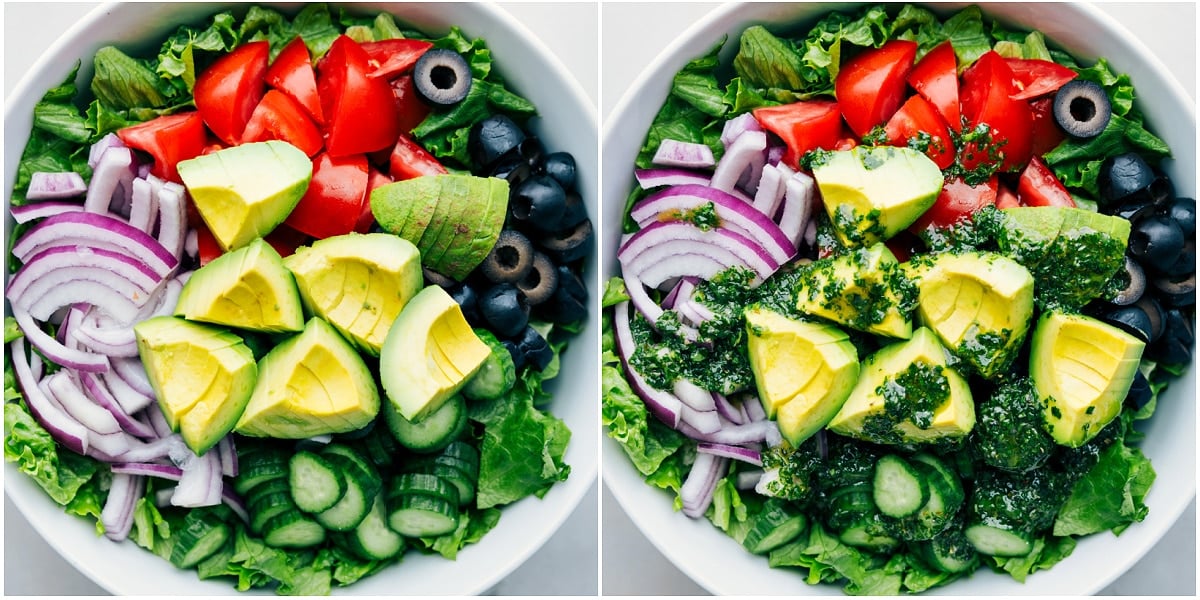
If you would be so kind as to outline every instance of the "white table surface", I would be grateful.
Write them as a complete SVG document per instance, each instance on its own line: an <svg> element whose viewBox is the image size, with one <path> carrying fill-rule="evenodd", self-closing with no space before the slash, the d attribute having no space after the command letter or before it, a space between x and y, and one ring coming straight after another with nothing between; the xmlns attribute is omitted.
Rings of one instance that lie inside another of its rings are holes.
<svg viewBox="0 0 1200 600"><path fill-rule="evenodd" d="M564 525L537 553L489 592L500 595L596 595L598 587L597 517L599 502L598 486L594 484ZM42 540L6 495L4 506L4 595L105 595L105 591L77 571ZM598 106L598 38L596 5L579 3L540 4L528 3L499 3L541 39L575 75L585 92ZM91 3L6 3L4 7L4 90L7 94L44 50L65 30L96 5Z"/></svg>
<svg viewBox="0 0 1200 600"><path fill-rule="evenodd" d="M639 3L607 2L602 4L602 86L601 119L602 123L643 68L688 26L712 10L716 4L684 3ZM669 563L637 529L609 491L605 489L602 500L602 590L605 595L706 595L706 591ZM1196 4L1174 4L1132 3L1106 4L1100 7L1115 17L1150 47L1195 99L1196 85ZM1103 591L1104 595L1196 595L1196 504L1194 500L1176 526L1137 565Z"/></svg>

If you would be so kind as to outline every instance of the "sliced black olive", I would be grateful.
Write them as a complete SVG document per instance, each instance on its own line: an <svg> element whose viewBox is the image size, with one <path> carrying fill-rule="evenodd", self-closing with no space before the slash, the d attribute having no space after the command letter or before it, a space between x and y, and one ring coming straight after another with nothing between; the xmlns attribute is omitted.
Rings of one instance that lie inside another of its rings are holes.
<svg viewBox="0 0 1200 600"><path fill-rule="evenodd" d="M536 231L546 232L556 226L565 211L566 203L566 195L561 186L551 177L544 175L535 175L518 186L511 195L510 206L512 217L526 226Z"/></svg>
<svg viewBox="0 0 1200 600"><path fill-rule="evenodd" d="M1144 270L1137 261L1126 255L1124 263L1124 269L1129 282L1109 302L1121 306L1125 306L1130 305L1136 302L1141 298L1146 287L1146 276Z"/></svg>
<svg viewBox="0 0 1200 600"><path fill-rule="evenodd" d="M594 240L594 231L590 219L585 219L573 228L539 239L539 244L554 261L560 264L565 264L573 262L587 255L591 250Z"/></svg>
<svg viewBox="0 0 1200 600"><path fill-rule="evenodd" d="M1102 201L1109 204L1115 203L1137 192L1148 188L1157 176L1141 156L1133 152L1130 152L1106 159L1102 164L1098 179L1099 190Z"/></svg>
<svg viewBox="0 0 1200 600"><path fill-rule="evenodd" d="M1132 228L1128 240L1128 251L1146 267L1157 270L1161 270L1171 266L1182 251L1185 244L1184 236L1179 226L1170 218L1158 215L1140 219Z"/></svg>
<svg viewBox="0 0 1200 600"><path fill-rule="evenodd" d="M559 284L552 297L546 302L537 307L538 315L554 323L563 324L579 322L588 316L588 292L586 286L576 273L567 267L561 265L557 268Z"/></svg>
<svg viewBox="0 0 1200 600"><path fill-rule="evenodd" d="M526 363L526 357L519 347L516 342L509 340L502 340L501 343L509 353L513 361L515 370L519 371Z"/></svg>
<svg viewBox="0 0 1200 600"><path fill-rule="evenodd" d="M487 118L481 121L473 127L470 133L468 142L470 152L475 163L485 169L489 168L510 151L519 146L525 139L525 133L512 119L505 115L499 114Z"/></svg>
<svg viewBox="0 0 1200 600"><path fill-rule="evenodd" d="M480 265L480 270L487 279L496 283L514 283L526 276L533 264L533 257L534 253L532 245L526 236L517 231L510 229L502 230L496 243Z"/></svg>
<svg viewBox="0 0 1200 600"><path fill-rule="evenodd" d="M527 179L532 174L532 168L525 160L515 153L510 153L501 158L491 172L491 176L506 179L512 189Z"/></svg>
<svg viewBox="0 0 1200 600"><path fill-rule="evenodd" d="M1166 312L1167 317L1162 338L1155 344L1153 354L1156 359L1162 363L1176 365L1189 363L1192 358L1194 342L1193 322L1178 309L1172 309Z"/></svg>
<svg viewBox="0 0 1200 600"><path fill-rule="evenodd" d="M1179 278L1194 272L1196 269L1195 246L1195 235L1187 236L1183 249L1172 264L1166 268L1161 270L1162 274L1169 277Z"/></svg>
<svg viewBox="0 0 1200 600"><path fill-rule="evenodd" d="M1151 323L1151 342L1159 339L1163 332L1166 316L1165 312L1159 302L1154 299L1151 294L1143 294L1142 298L1134 304L1140 308L1146 313Z"/></svg>
<svg viewBox="0 0 1200 600"><path fill-rule="evenodd" d="M423 274L426 280L443 288L449 288L457 284L457 282L449 277L446 276L426 267L422 267Z"/></svg>
<svg viewBox="0 0 1200 600"><path fill-rule="evenodd" d="M1102 88L1094 82L1076 79L1064 84L1057 92L1054 99L1053 112L1056 122L1068 134L1077 138L1091 138L1097 136L1107 127L1112 114L1110 101Z"/></svg>
<svg viewBox="0 0 1200 600"><path fill-rule="evenodd" d="M1103 320L1124 330L1146 342L1150 341L1152 325L1146 312L1136 305L1116 308L1102 316Z"/></svg>
<svg viewBox="0 0 1200 600"><path fill-rule="evenodd" d="M1146 378L1140 371L1135 371L1135 375L1126 398L1125 403L1130 406L1139 410L1145 406L1153 397L1153 393Z"/></svg>
<svg viewBox="0 0 1200 600"><path fill-rule="evenodd" d="M527 362L539 371L545 369L554 357L554 353L546 339L533 327L526 326L517 342L517 347L523 354Z"/></svg>
<svg viewBox="0 0 1200 600"><path fill-rule="evenodd" d="M583 221L588 219L587 208L579 194L572 191L566 193L566 204L563 215L558 224L553 231L557 232L568 232L573 229Z"/></svg>
<svg viewBox="0 0 1200 600"><path fill-rule="evenodd" d="M468 322L474 324L479 323L478 303L479 295L474 286L466 283L462 283L450 288L447 290L452 299L458 304Z"/></svg>
<svg viewBox="0 0 1200 600"><path fill-rule="evenodd" d="M1178 225L1185 236L1190 237L1195 234L1196 212L1196 204L1194 199L1188 198L1176 198L1169 208L1169 215Z"/></svg>
<svg viewBox="0 0 1200 600"><path fill-rule="evenodd" d="M448 49L432 49L427 51L416 61L413 71L414 86L418 94L430 103L445 106L456 104L462 101L469 93L472 83L471 70L466 60L458 53Z"/></svg>
<svg viewBox="0 0 1200 600"><path fill-rule="evenodd" d="M566 190L572 189L575 185L576 173L576 164L573 155L567 152L555 152L543 157L542 162L542 168L544 172L554 178Z"/></svg>
<svg viewBox="0 0 1200 600"><path fill-rule="evenodd" d="M1166 306L1174 307L1191 306L1195 304L1195 294L1196 290L1195 277L1195 271L1180 277L1161 276L1154 279L1153 284L1158 293L1159 297Z"/></svg>
<svg viewBox="0 0 1200 600"><path fill-rule="evenodd" d="M558 278L555 266L547 256L539 252L535 252L533 257L532 266L524 277L516 285L525 295L530 306L536 306L551 298L558 286Z"/></svg>
<svg viewBox="0 0 1200 600"><path fill-rule="evenodd" d="M493 286L482 293L479 299L479 310L488 327L501 337L511 337L517 334L527 325L529 308L523 293L511 283L501 283Z"/></svg>
<svg viewBox="0 0 1200 600"><path fill-rule="evenodd" d="M1175 197L1174 187L1170 179L1166 175L1159 173L1147 189L1147 197L1155 206L1162 207L1167 207L1174 201Z"/></svg>

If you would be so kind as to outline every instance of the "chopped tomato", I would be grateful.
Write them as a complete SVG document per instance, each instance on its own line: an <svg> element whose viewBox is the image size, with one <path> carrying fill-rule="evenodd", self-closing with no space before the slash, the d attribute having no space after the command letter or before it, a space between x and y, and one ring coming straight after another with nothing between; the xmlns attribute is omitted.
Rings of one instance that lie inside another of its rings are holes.
<svg viewBox="0 0 1200 600"><path fill-rule="evenodd" d="M205 224L198 219L194 220L197 237L197 257L201 266L205 265L224 253L214 236Z"/></svg>
<svg viewBox="0 0 1200 600"><path fill-rule="evenodd" d="M928 136L928 142L925 146L924 151L940 169L946 169L954 162L954 145L947 126L933 105L919 95L912 95L891 118L885 127L889 145L904 146L914 139L921 140L921 134Z"/></svg>
<svg viewBox="0 0 1200 600"><path fill-rule="evenodd" d="M1031 150L1033 156L1042 156L1059 145L1067 136L1055 119L1053 113L1053 97L1045 97L1030 101L1030 105L1032 120L1031 137L1032 135Z"/></svg>
<svg viewBox="0 0 1200 600"><path fill-rule="evenodd" d="M920 238L910 231L902 230L894 236L886 241L885 244L895 257L898 262L906 262L913 256L922 251L924 245Z"/></svg>
<svg viewBox="0 0 1200 600"><path fill-rule="evenodd" d="M982 207L996 204L999 179L994 175L985 182L975 186L969 185L957 176L946 180L936 201L908 230L917 234L931 226L941 228L949 227L969 218Z"/></svg>
<svg viewBox="0 0 1200 600"><path fill-rule="evenodd" d="M968 127L972 129L981 124L987 124L987 139L968 143L960 152L960 161L965 169L972 170L981 165L1001 159L1001 170L1014 171L1024 166L1028 162L1031 152L1032 115L1028 102L1021 100L1012 100L1011 95L1015 92L1012 73L1002 57L990 50L964 71L961 92L961 111Z"/></svg>
<svg viewBox="0 0 1200 600"><path fill-rule="evenodd" d="M409 71L420 57L434 45L430 42L422 40L400 38L373 42L362 43L361 46L369 58L370 76L387 80L392 80L395 76Z"/></svg>
<svg viewBox="0 0 1200 600"><path fill-rule="evenodd" d="M227 144L234 145L240 142L243 131L253 112L264 94L264 75L268 68L269 44L265 40L245 44L218 59L196 79L193 94L195 104L205 123L217 137Z"/></svg>
<svg viewBox="0 0 1200 600"><path fill-rule="evenodd" d="M815 149L833 149L838 143L843 131L841 116L837 102L828 100L811 100L776 106L758 108L753 111L754 118L767 130L781 138L786 145L787 149L782 159L784 163L793 168L799 168L799 160L806 153Z"/></svg>
<svg viewBox="0 0 1200 600"><path fill-rule="evenodd" d="M389 174L394 180L399 181L410 179L426 175L435 175L448 173L445 167L430 153L406 135L402 134L397 137L389 163Z"/></svg>
<svg viewBox="0 0 1200 600"><path fill-rule="evenodd" d="M355 231L359 233L368 233L375 221L371 208L370 197L371 193L379 187L389 184L393 182L392 178L384 173L372 167L369 170L368 186L366 194L366 198L363 203L363 208L355 227Z"/></svg>
<svg viewBox="0 0 1200 600"><path fill-rule="evenodd" d="M117 135L126 146L151 154L154 160L151 173L168 181L181 182L175 166L178 162L198 156L204 152L208 139L202 118L198 112L193 111L158 117L146 122L126 127L118 131Z"/></svg>
<svg viewBox="0 0 1200 600"><path fill-rule="evenodd" d="M955 131L960 131L962 126L960 115L957 61L951 42L947 39L924 56L914 67L907 79L908 83L923 97L935 106L950 128Z"/></svg>
<svg viewBox="0 0 1200 600"><path fill-rule="evenodd" d="M361 154L337 157L325 152L318 155L313 162L313 174L306 193L286 219L285 224L302 233L321 239L353 231L362 212L362 206L365 201L368 182L368 168L366 156Z"/></svg>
<svg viewBox="0 0 1200 600"><path fill-rule="evenodd" d="M854 57L839 70L835 83L835 94L843 116L853 132L861 138L874 127L886 123L904 101L907 77L912 68L917 49L916 42L904 40L893 40L876 49L867 50Z"/></svg>
<svg viewBox="0 0 1200 600"><path fill-rule="evenodd" d="M412 74L406 74L395 79L391 85L397 108L397 114L399 118L401 132L407 134L417 127L431 112L431 107L419 97L415 89Z"/></svg>
<svg viewBox="0 0 1200 600"><path fill-rule="evenodd" d="M278 140L288 142L302 151L311 158L322 149L322 137L320 131L296 101L278 90L270 90L264 96L255 110L244 131L242 141L246 143L271 140Z"/></svg>
<svg viewBox="0 0 1200 600"><path fill-rule="evenodd" d="M336 39L318 65L317 80L323 113L327 116L326 133L326 150L334 157L360 154L385 148L394 143L401 130L392 89L385 80L368 77L369 70L367 53L353 40L343 34Z"/></svg>
<svg viewBox="0 0 1200 600"><path fill-rule="evenodd" d="M1063 85L1077 76L1076 72L1069 68L1050 61L1038 59L1024 59L1008 58L1004 60L1013 73L1015 86L1018 91L1010 97L1016 100L1020 100L1034 98L1055 92Z"/></svg>
<svg viewBox="0 0 1200 600"><path fill-rule="evenodd" d="M268 69L265 76L267 84L287 95L304 109L310 118L319 125L323 125L325 120L317 90L315 74L308 49L302 38L297 37L282 50Z"/></svg>
<svg viewBox="0 0 1200 600"><path fill-rule="evenodd" d="M1044 162L1035 155L1021 173L1018 183L1017 195L1020 205L1033 207L1040 206L1051 206L1076 207L1075 202L1068 191Z"/></svg>
<svg viewBox="0 0 1200 600"><path fill-rule="evenodd" d="M1020 206L1019 200L1016 194L1006 185L1002 183L998 187L996 202L996 208L1001 209L1012 208Z"/></svg>
<svg viewBox="0 0 1200 600"><path fill-rule="evenodd" d="M262 238L269 244L279 253L281 257L286 257L294 253L300 247L307 243L310 237L284 224L281 224Z"/></svg>

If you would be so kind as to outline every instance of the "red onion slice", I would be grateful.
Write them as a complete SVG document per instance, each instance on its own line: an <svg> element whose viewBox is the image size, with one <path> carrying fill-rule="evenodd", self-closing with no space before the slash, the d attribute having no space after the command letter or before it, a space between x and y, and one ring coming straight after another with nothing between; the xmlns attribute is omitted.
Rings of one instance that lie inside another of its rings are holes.
<svg viewBox="0 0 1200 600"><path fill-rule="evenodd" d="M113 434L123 432L120 424L112 414L88 398L73 377L69 370L61 370L42 380L41 385L46 387L42 390L57 400L67 413L91 431L101 434Z"/></svg>
<svg viewBox="0 0 1200 600"><path fill-rule="evenodd" d="M164 182L156 194L159 213L159 227L158 240L165 249L177 259L181 260L188 230L187 225L186 189L178 184L171 182Z"/></svg>
<svg viewBox="0 0 1200 600"><path fill-rule="evenodd" d="M10 210L15 222L19 224L27 223L34 220L70 212L83 212L83 204L74 202L44 201L20 206L12 206Z"/></svg>
<svg viewBox="0 0 1200 600"><path fill-rule="evenodd" d="M66 172L35 172L31 174L30 181L26 195L27 200L57 200L82 196L86 194L88 188L82 177L77 173L70 171Z"/></svg>
<svg viewBox="0 0 1200 600"><path fill-rule="evenodd" d="M28 312L13 306L12 315L31 345L35 347L56 364L81 371L100 372L107 371L110 365L106 356L68 347L43 331L36 323Z"/></svg>
<svg viewBox="0 0 1200 600"><path fill-rule="evenodd" d="M747 448L725 444L720 444L708 442L700 442L697 447L698 452L741 461L760 467L762 466L762 461L760 452Z"/></svg>
<svg viewBox="0 0 1200 600"><path fill-rule="evenodd" d="M679 424L682 402L670 394L656 389L648 384L630 363L630 359L634 351L634 342L630 325L630 304L627 300L614 306L614 328L617 353L633 390L642 398L651 414L673 429Z"/></svg>
<svg viewBox="0 0 1200 600"><path fill-rule="evenodd" d="M108 133L90 147L89 151L88 164L90 168L95 169L98 164L100 159L104 152L110 148L122 148L126 147L125 145L115 133Z"/></svg>
<svg viewBox="0 0 1200 600"><path fill-rule="evenodd" d="M132 417L117 400L108 388L103 382L102 375L85 372L79 372L78 377L84 391L89 399L112 415L122 430L136 437L145 439L157 437L152 428Z"/></svg>
<svg viewBox="0 0 1200 600"><path fill-rule="evenodd" d="M711 503L714 491L717 484L727 471L729 460L712 454L698 454L689 474L680 489L680 496L683 506L682 512L692 518L699 518L704 515Z"/></svg>
<svg viewBox="0 0 1200 600"><path fill-rule="evenodd" d="M152 191L150 182L141 178L132 180L132 192L129 224L149 234L153 232L158 210L158 197Z"/></svg>
<svg viewBox="0 0 1200 600"><path fill-rule="evenodd" d="M751 421L755 422L767 420L767 415L760 398L756 395L749 394L743 397L742 405Z"/></svg>
<svg viewBox="0 0 1200 600"><path fill-rule="evenodd" d="M140 475L165 479L173 481L179 481L183 475L183 471L178 467L173 465L157 463L135 462L120 462L112 464L112 472L115 474L123 474Z"/></svg>
<svg viewBox="0 0 1200 600"><path fill-rule="evenodd" d="M134 520L134 513L138 499L145 493L145 479L141 476L125 474L114 474L105 504L102 510L100 519L105 531L105 536L114 541L121 541L127 538L132 528Z"/></svg>
<svg viewBox="0 0 1200 600"><path fill-rule="evenodd" d="M719 414L715 410L707 411L697 411L684 403L681 409L681 424L687 424L701 434L708 435L720 431L723 427Z"/></svg>
<svg viewBox="0 0 1200 600"><path fill-rule="evenodd" d="M115 217L85 212L69 212L45 218L32 228L13 245L12 252L20 261L27 262L30 257L51 247L66 246L86 246L117 251L143 262L159 277L165 277L178 265L178 260L155 239L144 232Z"/></svg>
<svg viewBox="0 0 1200 600"><path fill-rule="evenodd" d="M757 210L765 215L774 215L779 207L784 195L784 179L780 170L773 166L768 165L763 168L754 200L753 205Z"/></svg>
<svg viewBox="0 0 1200 600"><path fill-rule="evenodd" d="M237 477L239 469L238 457L232 435L227 435L218 442L216 447L220 462L222 474L227 477Z"/></svg>
<svg viewBox="0 0 1200 600"><path fill-rule="evenodd" d="M717 408L714 400L709 392L701 388L687 379L681 379L675 382L673 390L676 397L680 399L685 405L696 411L715 411Z"/></svg>
<svg viewBox="0 0 1200 600"><path fill-rule="evenodd" d="M690 184L708 186L711 179L710 174L684 169L637 169L635 173L635 177L640 187L647 190L661 187Z"/></svg>
<svg viewBox="0 0 1200 600"><path fill-rule="evenodd" d="M735 425L741 425L747 423L743 416L739 408L735 406L725 395L713 392L711 394L714 402L715 410L723 417Z"/></svg>
<svg viewBox="0 0 1200 600"><path fill-rule="evenodd" d="M134 388L122 377L113 370L99 375L100 380L123 411L130 415L136 415L154 402L153 395L146 395Z"/></svg>
<svg viewBox="0 0 1200 600"><path fill-rule="evenodd" d="M25 359L26 353L25 338L19 337L10 343L9 348L16 379L24 395L26 403L32 415L50 434L58 442L70 450L80 454L86 453L88 446L87 429L81 424L45 397L32 373L30 366Z"/></svg>
<svg viewBox="0 0 1200 600"><path fill-rule="evenodd" d="M752 113L747 112L726 121L723 127L720 139L722 143L726 148L745 132L748 131L763 132L764 131L761 125L754 117Z"/></svg>
<svg viewBox="0 0 1200 600"><path fill-rule="evenodd" d="M786 180L783 209L783 214L780 220L780 228L797 247L802 240L804 232L813 212L814 199L816 186L812 177L801 171L797 171Z"/></svg>
<svg viewBox="0 0 1200 600"><path fill-rule="evenodd" d="M735 485L738 490L742 491L754 489L762 477L763 471L755 469L756 470L739 471Z"/></svg>
<svg viewBox="0 0 1200 600"><path fill-rule="evenodd" d="M716 167L710 185L714 188L728 192L734 190L743 176L747 175L749 180L757 183L766 160L767 137L764 131L745 131L734 139L728 146L724 155Z"/></svg>
<svg viewBox="0 0 1200 600"><path fill-rule="evenodd" d="M618 257L625 271L633 271L648 285L656 285L667 279L662 277L651 277L649 273L665 272L672 273L666 278L688 276L709 279L716 273L697 267L697 272L688 272L663 264L674 256L689 255L704 256L726 267L742 265L758 274L757 283L775 273L780 264L757 242L733 230L718 228L705 231L687 221L667 221L653 223L634 233L618 251Z"/></svg>
<svg viewBox="0 0 1200 600"><path fill-rule="evenodd" d="M687 142L670 139L663 139L652 160L653 164L666 167L701 168L712 168L716 163L712 150L707 144Z"/></svg>
<svg viewBox="0 0 1200 600"><path fill-rule="evenodd" d="M754 240L767 251L778 265L786 263L796 252L795 246L773 220L745 202L727 193L714 188L696 185L683 185L670 187L655 193L635 205L631 211L631 217L643 228L657 221L676 220L682 216L708 203L712 202L721 228L734 231Z"/></svg>
<svg viewBox="0 0 1200 600"><path fill-rule="evenodd" d="M102 151L94 169L84 206L87 212L102 214L108 213L113 204L114 196L119 188L130 189L136 170L134 163L132 150L124 147L112 146Z"/></svg>
<svg viewBox="0 0 1200 600"><path fill-rule="evenodd" d="M223 485L220 459L217 452L206 452L204 456L198 457L181 466L183 473L171 499L171 505L191 508L205 506L212 506L221 503L221 493Z"/></svg>
<svg viewBox="0 0 1200 600"><path fill-rule="evenodd" d="M153 398L155 394L144 368L139 359L114 359L112 362L116 374L132 388L145 396Z"/></svg>

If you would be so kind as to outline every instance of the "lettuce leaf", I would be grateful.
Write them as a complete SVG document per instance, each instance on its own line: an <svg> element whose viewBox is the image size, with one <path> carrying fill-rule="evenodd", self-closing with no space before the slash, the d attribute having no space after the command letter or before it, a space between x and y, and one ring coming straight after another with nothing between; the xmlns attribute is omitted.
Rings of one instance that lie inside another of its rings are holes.
<svg viewBox="0 0 1200 600"><path fill-rule="evenodd" d="M1117 535L1134 522L1141 522L1150 511L1143 500L1155 478L1155 473L1149 461L1139 449L1127 447L1123 442L1115 442L1102 451L1098 462L1074 484L1070 495L1055 520L1053 531L1055 536L1086 535L1111 529Z"/></svg>
<svg viewBox="0 0 1200 600"><path fill-rule="evenodd" d="M864 552L842 543L817 523L810 528L808 536L772 551L769 555L770 567L794 566L808 569L807 583L835 582L843 579L847 581L844 591L852 595L899 595L903 581L903 572L907 562L903 555L898 555L886 561L876 555Z"/></svg>
<svg viewBox="0 0 1200 600"><path fill-rule="evenodd" d="M1045 536L1034 541L1033 547L1029 554L1019 557L990 557L992 563L996 569L1006 572L1018 581L1024 583L1027 577L1034 572L1050 568L1071 554L1076 545L1074 538L1068 537Z"/></svg>
<svg viewBox="0 0 1200 600"><path fill-rule="evenodd" d="M543 496L553 484L566 479L570 471L563 459L571 432L560 419L537 409L534 405L534 390L530 390L525 380L520 379L509 394L497 399L472 405L470 418L484 426L480 446L480 470L476 506L483 509L509 504L530 495Z"/></svg>
<svg viewBox="0 0 1200 600"><path fill-rule="evenodd" d="M60 172L73 171L82 175L86 181L91 177L91 170L87 163L88 153L88 142L91 136L87 123L74 103L78 91L75 81L80 65L78 61L62 83L48 91L34 107L33 128L19 161L10 204L17 206L27 203L25 195L33 172Z"/></svg>
<svg viewBox="0 0 1200 600"><path fill-rule="evenodd" d="M467 545L478 542L488 532L495 527L501 517L501 511L495 507L481 510L472 510L460 512L457 529L449 534L433 538L421 538L417 540L425 549L435 552L450 560L455 560L458 552Z"/></svg>
<svg viewBox="0 0 1200 600"><path fill-rule="evenodd" d="M5 384L5 398L16 397L21 401L6 401L4 408L4 448L5 460L16 464L19 470L29 476L59 505L67 506L75 499L80 490L98 474L100 464L93 459L76 454L57 445L49 433L34 418L24 406L23 399L11 376L11 366L6 363ZM80 503L75 506L76 513L90 514L91 504Z"/></svg>
<svg viewBox="0 0 1200 600"><path fill-rule="evenodd" d="M202 29L189 26L180 26L173 35L164 42L159 52L156 70L160 76L169 80L176 79L182 83L184 91L190 94L193 90L197 74L217 55L232 50L240 41L242 36L234 27L235 20L231 12L225 11L213 16L208 26ZM256 7L251 9L251 13L255 13ZM197 67L197 57L201 67ZM248 14L247 23L251 19Z"/></svg>

